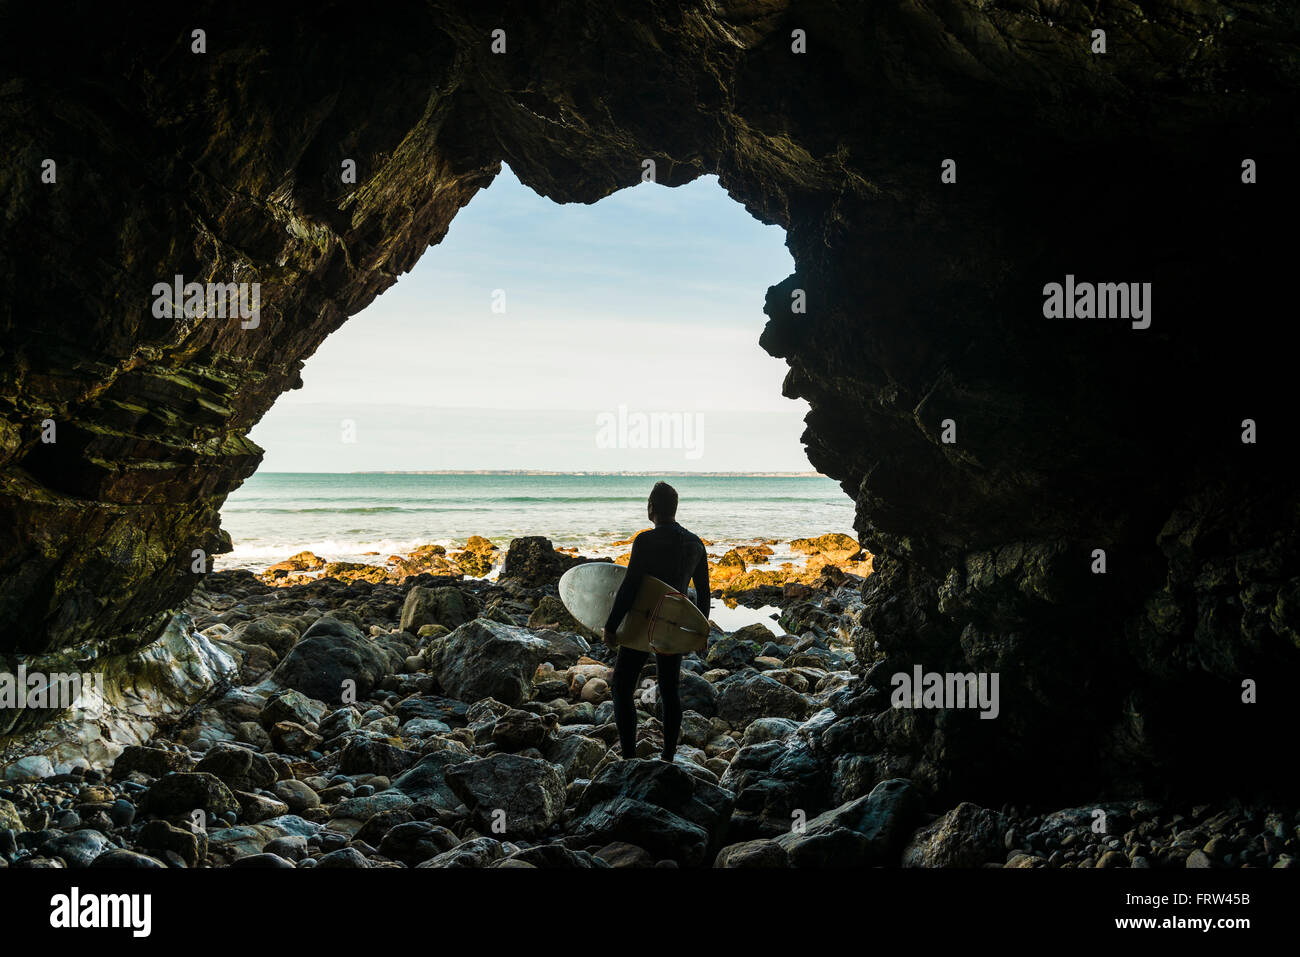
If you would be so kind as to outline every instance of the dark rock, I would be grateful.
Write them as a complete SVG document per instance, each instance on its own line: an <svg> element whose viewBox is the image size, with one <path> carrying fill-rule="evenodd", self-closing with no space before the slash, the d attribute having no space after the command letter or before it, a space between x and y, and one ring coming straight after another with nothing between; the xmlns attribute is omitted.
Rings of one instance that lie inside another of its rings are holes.
<svg viewBox="0 0 1300 957"><path fill-rule="evenodd" d="M161 853L167 852L174 853L182 859L187 867L195 867L207 855L207 838L203 832L179 828L161 820L154 820L145 823L138 838L139 846L145 849Z"/></svg>
<svg viewBox="0 0 1300 957"><path fill-rule="evenodd" d="M295 722L302 725L318 724L325 715L325 707L322 702L314 700L298 691L288 688L277 692L269 697L258 716L263 728L270 729L276 724L285 721Z"/></svg>
<svg viewBox="0 0 1300 957"><path fill-rule="evenodd" d="M231 867L240 868L253 868L290 869L295 867L294 862L274 853L264 852L263 853L246 855L231 862Z"/></svg>
<svg viewBox="0 0 1300 957"><path fill-rule="evenodd" d="M346 869L369 868L371 865L364 855L354 847L345 847L323 855L319 858L316 866L320 868L342 868Z"/></svg>
<svg viewBox="0 0 1300 957"><path fill-rule="evenodd" d="M512 706L527 700L531 692L533 675L545 656L548 646L525 629L480 618L459 627L437 643L431 662L431 669L446 692L454 698L468 702L491 698Z"/></svg>
<svg viewBox="0 0 1300 957"><path fill-rule="evenodd" d="M552 844L536 846L519 851L497 865L502 866L509 862L517 866L524 865L541 868L577 868L581 869L606 868L614 866L598 856L584 851L576 851L560 845Z"/></svg>
<svg viewBox="0 0 1300 957"><path fill-rule="evenodd" d="M684 866L702 866L710 864L724 837L734 801L732 792L708 783L673 763L633 759L611 762L587 786L577 806L575 832L596 843L623 842L639 846L658 859L671 859Z"/></svg>
<svg viewBox="0 0 1300 957"><path fill-rule="evenodd" d="M111 846L106 836L95 830L84 829L53 838L42 847L41 853L50 857L60 857L72 868L89 867L105 850Z"/></svg>
<svg viewBox="0 0 1300 957"><path fill-rule="evenodd" d="M144 794L140 803L143 810L158 816L188 815L200 809L211 815L220 816L229 812L238 813L239 805L232 793L222 781L212 774L195 772L172 774L159 779Z"/></svg>
<svg viewBox="0 0 1300 957"><path fill-rule="evenodd" d="M449 868L484 867L501 858L505 852L501 842L489 837L481 837L461 843L455 847L417 865L421 868Z"/></svg>
<svg viewBox="0 0 1300 957"><path fill-rule="evenodd" d="M557 552L549 539L538 535L513 539L510 543L500 577L516 579L528 587L539 587L556 582L568 568L585 561Z"/></svg>
<svg viewBox="0 0 1300 957"><path fill-rule="evenodd" d="M756 839L750 841L729 845L720 850L714 862L714 867L723 868L783 868L789 866L789 857L783 846L773 839Z"/></svg>
<svg viewBox="0 0 1300 957"><path fill-rule="evenodd" d="M168 866L162 861L154 857L131 850L120 848L110 848L96 857L90 866L96 868L156 869L164 869Z"/></svg>
<svg viewBox="0 0 1300 957"><path fill-rule="evenodd" d="M409 590L401 611L400 628L415 635L424 625L440 625L450 631L476 618L480 610L480 604L473 596L459 588L448 586L433 588L417 585Z"/></svg>
<svg viewBox="0 0 1300 957"><path fill-rule="evenodd" d="M458 841L454 833L446 828L424 821L411 821L393 826L384 836L378 847L380 853L389 858L401 861L409 866L413 867L455 847Z"/></svg>
<svg viewBox="0 0 1300 957"><path fill-rule="evenodd" d="M342 773L350 775L363 774L376 774L391 778L410 768L419 758L419 754L360 731L349 739L339 753L339 767Z"/></svg>
<svg viewBox="0 0 1300 957"><path fill-rule="evenodd" d="M811 703L804 695L761 673L735 675L722 683L717 701L717 716L733 725L743 726L756 719L764 717L783 717L801 720L807 717L812 709Z"/></svg>
<svg viewBox="0 0 1300 957"><path fill-rule="evenodd" d="M421 803L453 811L462 801L446 782L446 774L450 769L476 759L464 752L447 749L432 752L422 757L408 770L392 781L392 788Z"/></svg>
<svg viewBox="0 0 1300 957"><path fill-rule="evenodd" d="M341 702L345 687L352 687L358 699L367 697L385 675L402 672L405 656L377 640L371 639L350 623L323 616L308 630L275 670L274 680L309 697L336 704Z"/></svg>
<svg viewBox="0 0 1300 957"><path fill-rule="evenodd" d="M515 838L530 839L542 834L555 822L565 807L565 781L556 767L548 762L511 754L496 754L480 760L458 764L446 770L444 775L447 785L470 809L475 826L480 830Z"/></svg>
<svg viewBox="0 0 1300 957"><path fill-rule="evenodd" d="M194 768L196 772L211 773L232 789L248 791L270 787L276 781L276 773L269 760L263 755L246 748L218 741L204 756Z"/></svg>
<svg viewBox="0 0 1300 957"><path fill-rule="evenodd" d="M123 780L133 772L139 772L151 777L161 777L171 772L185 772L193 769L196 763L192 757L182 752L142 746L127 746L114 762L113 769L114 780Z"/></svg>
<svg viewBox="0 0 1300 957"><path fill-rule="evenodd" d="M921 811L921 800L915 787L906 779L893 779L879 783L868 795L826 812L806 822L801 829L792 831L774 839L785 850L791 867L851 867L893 865Z"/></svg>
<svg viewBox="0 0 1300 957"><path fill-rule="evenodd" d="M943 867L974 868L986 862L999 859L1002 844L1001 837L1005 826L999 814L968 802L964 802L943 816L915 833L903 854L902 863L904 867Z"/></svg>

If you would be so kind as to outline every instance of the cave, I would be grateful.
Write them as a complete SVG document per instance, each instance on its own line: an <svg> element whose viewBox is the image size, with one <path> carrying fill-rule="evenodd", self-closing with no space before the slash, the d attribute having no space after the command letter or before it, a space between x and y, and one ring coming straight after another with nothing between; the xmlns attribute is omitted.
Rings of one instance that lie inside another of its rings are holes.
<svg viewBox="0 0 1300 957"><path fill-rule="evenodd" d="M810 461L857 502L856 532L875 558L856 635L861 672L843 715L890 715L839 742L941 800L1285 790L1300 662L1300 497L1292 474L1290 243L1300 152L1294 118L1300 12L1280 3L1228 8L1149 2L793 2L489 4L445 1L359 21L350 5L321 3L308 12L202 2L183 12L85 10L75 25L46 24L64 45L57 59L33 43L11 51L2 93L0 300L0 652L7 670L131 661L157 641L198 580L194 556L221 553L220 505L261 461L247 435L326 336L397 281L506 162L526 186L559 203L592 203L646 175L670 187L709 173L756 219L785 228L796 272L767 289L761 346L790 365L783 392L811 403L804 437ZM926 671L1000 673L1000 716L889 710L890 675ZM155 315L152 288L178 275L187 281L260 284L260 322ZM1047 317L1044 287L1067 279L1149 287L1147 327L1123 318Z"/></svg>

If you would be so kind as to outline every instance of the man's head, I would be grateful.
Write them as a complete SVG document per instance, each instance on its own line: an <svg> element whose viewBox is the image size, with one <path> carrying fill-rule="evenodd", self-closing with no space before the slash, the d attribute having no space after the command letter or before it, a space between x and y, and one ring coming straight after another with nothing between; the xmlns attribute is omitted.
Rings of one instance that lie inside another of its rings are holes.
<svg viewBox="0 0 1300 957"><path fill-rule="evenodd" d="M678 502L678 493L672 486L664 482L660 481L655 483L649 495L647 513L649 519L655 523L671 521L675 519Z"/></svg>

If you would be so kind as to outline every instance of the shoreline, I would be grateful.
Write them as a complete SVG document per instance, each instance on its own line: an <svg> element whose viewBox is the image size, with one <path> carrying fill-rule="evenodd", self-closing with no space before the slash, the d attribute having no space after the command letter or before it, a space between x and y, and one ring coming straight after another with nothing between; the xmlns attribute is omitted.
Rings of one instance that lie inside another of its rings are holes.
<svg viewBox="0 0 1300 957"><path fill-rule="evenodd" d="M615 539L598 547L552 540L544 536L485 537L474 535L464 538L425 543L403 553L378 551L352 552L345 558L335 558L303 548L274 561L214 561L214 572L248 571L262 583L282 588L326 578L348 582L360 580L400 584L416 575L431 574L469 581L496 582L503 577L511 544L536 537L560 554L579 561L609 561L626 566L635 536ZM783 541L778 539L749 539L721 542L702 538L708 557L711 592L719 597L795 584L814 584L829 575L839 582L846 576L867 577L872 571L872 557L855 539L841 533L830 532Z"/></svg>

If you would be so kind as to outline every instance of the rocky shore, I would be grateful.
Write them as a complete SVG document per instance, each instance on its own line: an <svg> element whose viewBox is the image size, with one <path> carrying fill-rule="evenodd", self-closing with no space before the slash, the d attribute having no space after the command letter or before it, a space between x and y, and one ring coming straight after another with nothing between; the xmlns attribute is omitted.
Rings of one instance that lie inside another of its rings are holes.
<svg viewBox="0 0 1300 957"><path fill-rule="evenodd" d="M781 609L775 630L760 622L730 633L714 628L706 653L684 661L681 690L686 711L676 762L662 763L652 662L643 676L636 759L619 758L609 686L613 653L567 614L555 595L558 575L583 558L555 550L545 538L513 540L494 581L471 576L467 565L496 562L490 542L470 540L464 550L407 556L395 577L223 572L208 575L187 606L193 629L235 663L226 681L188 711L164 719L148 742L129 745L102 769L76 768L58 775L31 763L0 786L0 867L820 867L1290 867L1300 853L1296 808L1234 804L1185 806L1138 799L1068 808L931 807L921 789L874 754L871 743L898 731L898 712L865 714L854 677L865 667L852 650L862 614L863 558L858 543L825 536L805 543L810 567L781 581L744 578L762 550L718 560L721 568L739 568L732 594Z"/></svg>
<svg viewBox="0 0 1300 957"><path fill-rule="evenodd" d="M829 533L811 538L794 539L787 544L793 561L775 561L773 546L783 544L772 539L729 547L721 555L709 555L710 584L721 597L751 599L774 596L788 584L824 585L826 576L838 584L845 574L866 577L872 571L872 558L857 541L842 533ZM484 578L499 570L504 556L498 546L482 536L473 535L460 547L431 544L423 545L406 555L390 555L381 563L330 561L307 550L271 565L256 575L264 583L284 588L320 578L402 584L419 575ZM611 542L611 547L625 549L611 559L617 564L627 565L633 538ZM577 548L561 547L554 550L565 558L579 557Z"/></svg>

